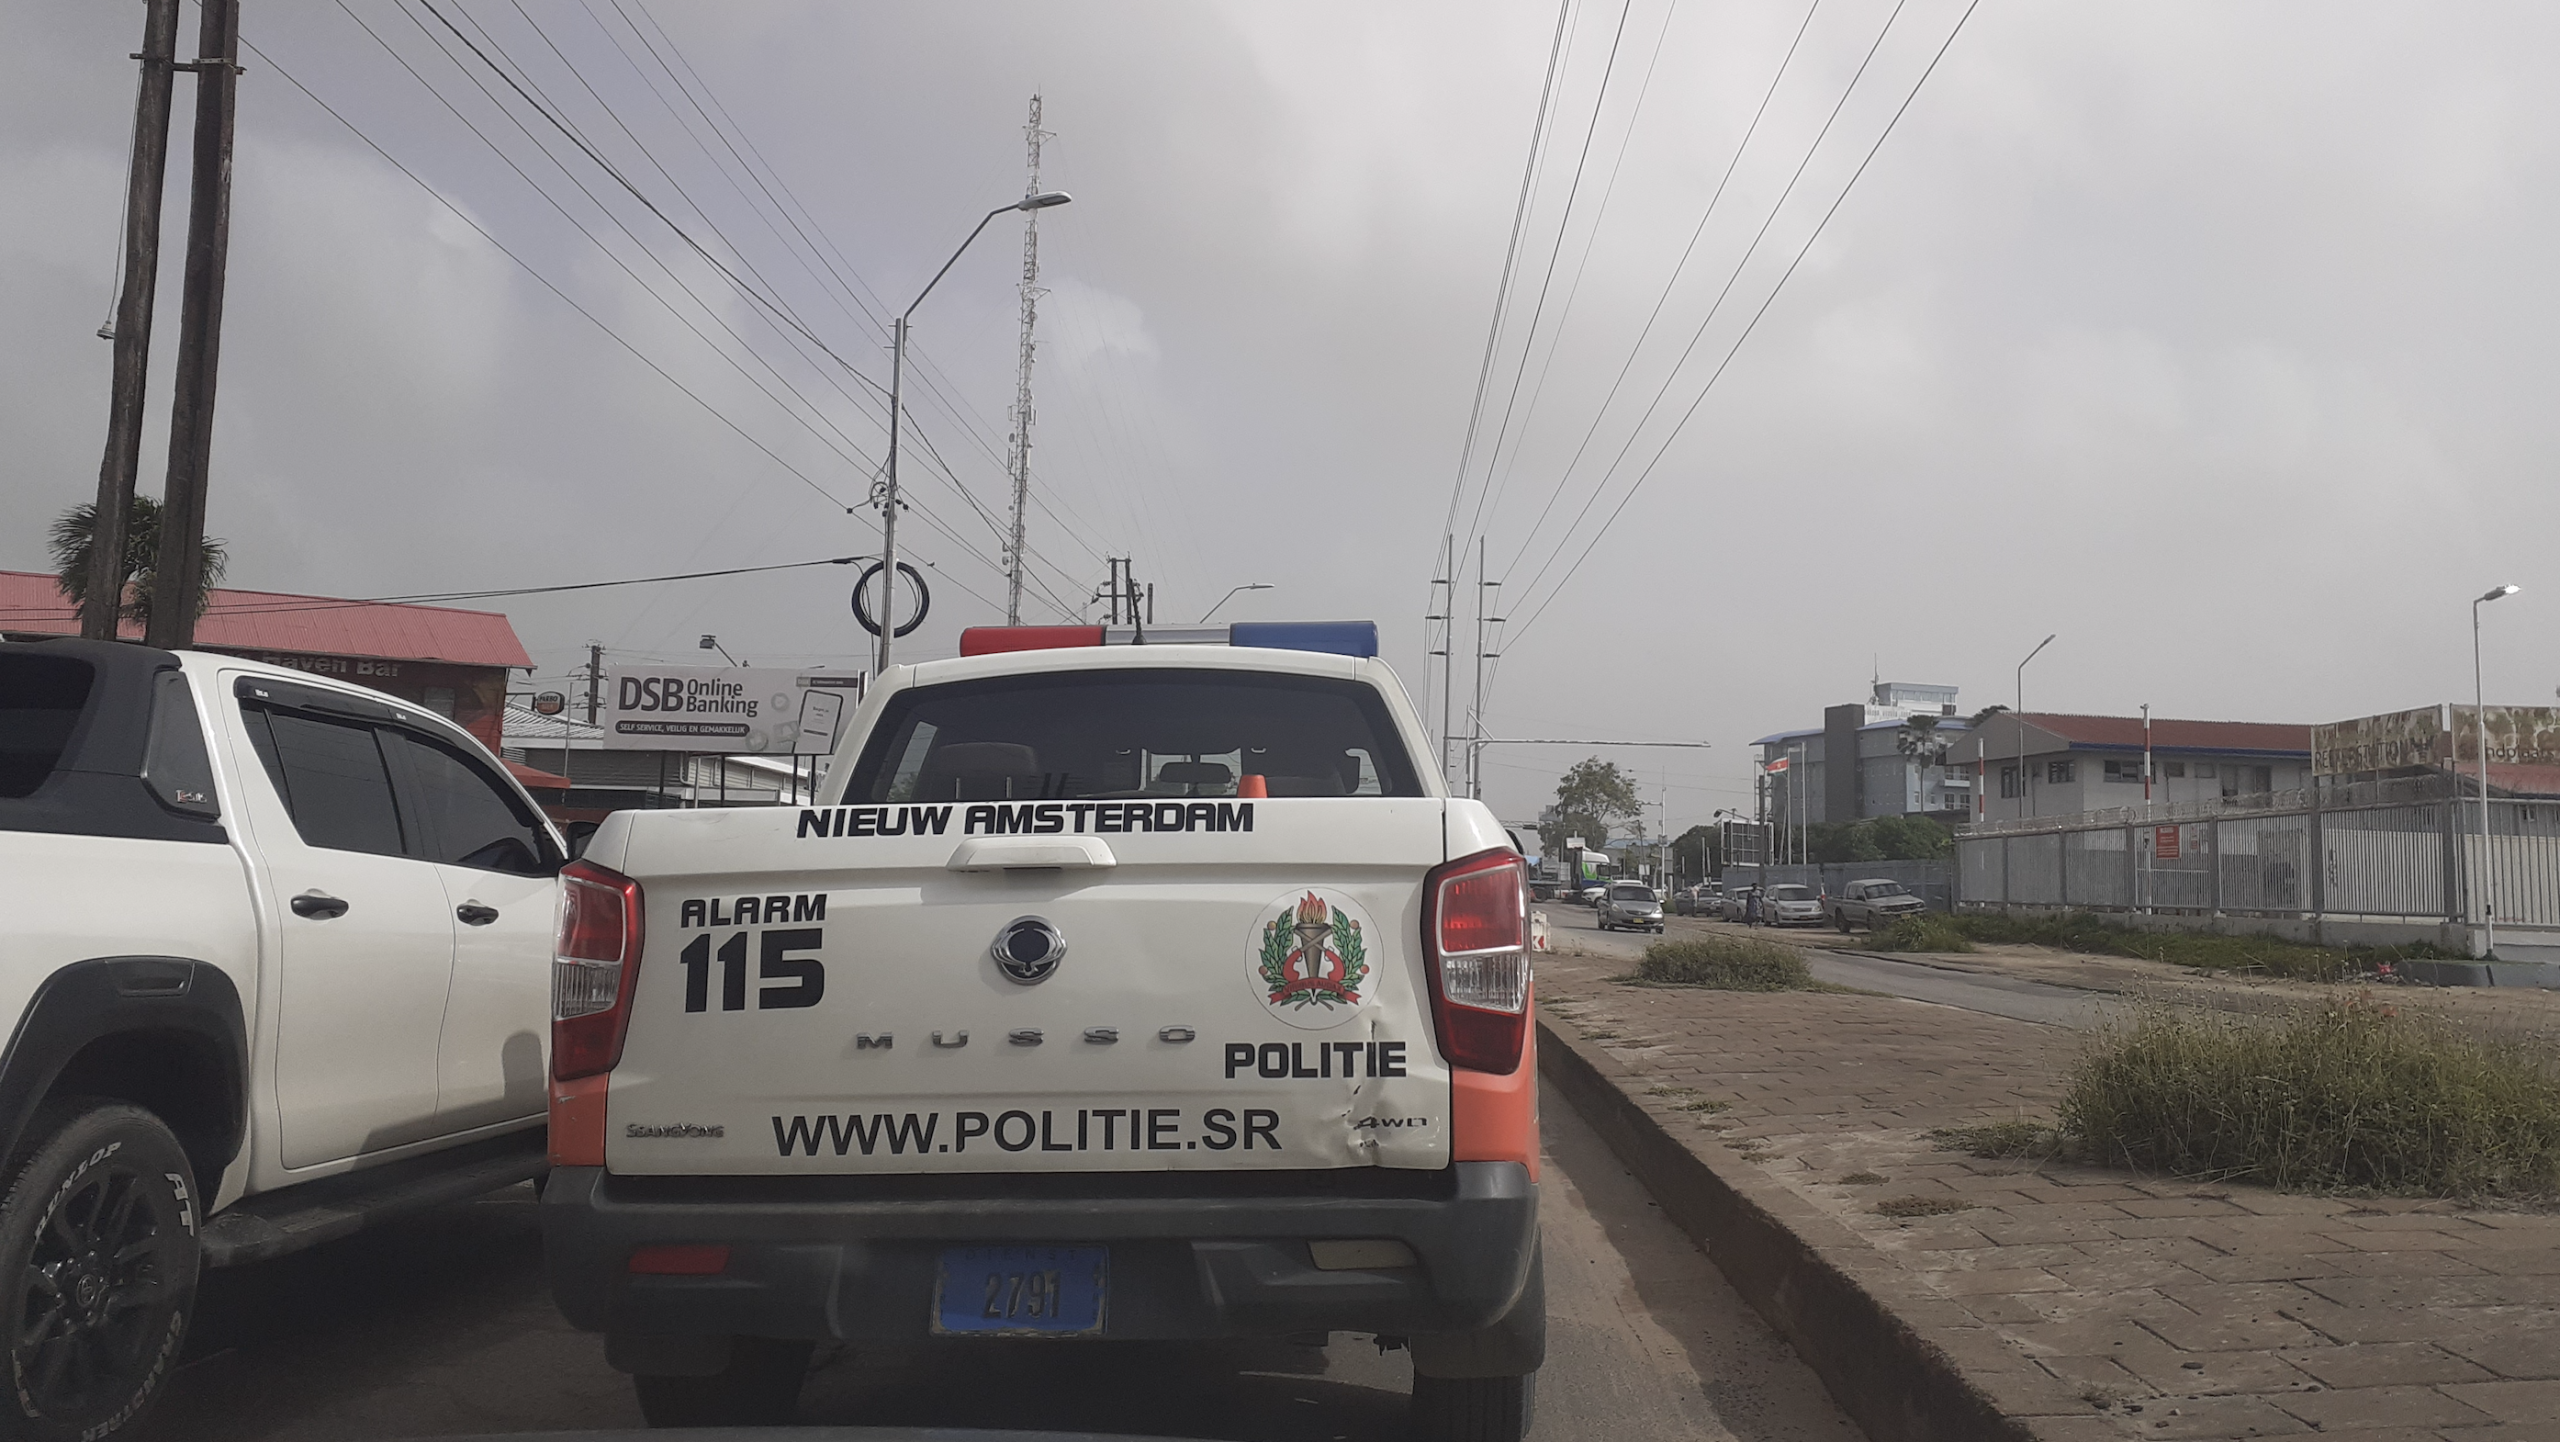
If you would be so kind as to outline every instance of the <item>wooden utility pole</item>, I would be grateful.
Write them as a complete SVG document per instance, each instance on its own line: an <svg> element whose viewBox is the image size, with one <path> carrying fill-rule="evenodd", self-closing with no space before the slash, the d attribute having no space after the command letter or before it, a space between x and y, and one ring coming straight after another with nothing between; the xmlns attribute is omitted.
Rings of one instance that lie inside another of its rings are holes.
<svg viewBox="0 0 2560 1442"><path fill-rule="evenodd" d="M173 62L178 5L175 0L146 0L145 33L138 59L141 69L129 171L123 270L114 322L110 425L100 472L81 634L90 639L115 640L123 596L128 517L135 488L158 265L161 213L174 75Z"/></svg>
<svg viewBox="0 0 2560 1442"><path fill-rule="evenodd" d="M190 66L198 80L180 336L160 545L147 643L164 649L191 645L203 587L202 548L224 291L237 76L238 0L202 0L198 59Z"/></svg>

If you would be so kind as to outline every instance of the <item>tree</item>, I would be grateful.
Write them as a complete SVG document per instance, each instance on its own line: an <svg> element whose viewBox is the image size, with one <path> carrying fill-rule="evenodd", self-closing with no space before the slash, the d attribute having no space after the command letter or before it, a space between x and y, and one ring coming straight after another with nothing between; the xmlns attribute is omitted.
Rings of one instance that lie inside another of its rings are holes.
<svg viewBox="0 0 2560 1442"><path fill-rule="evenodd" d="M1897 748L1907 757L1923 765L1943 765L1951 741L1939 734L1939 716L1922 712L1906 718L1896 737Z"/></svg>
<svg viewBox="0 0 2560 1442"><path fill-rule="evenodd" d="M1953 853L1953 835L1943 823L1924 815L1897 815L1876 818L1871 822L1874 844L1882 860L1929 860L1946 858Z"/></svg>
<svg viewBox="0 0 2560 1442"><path fill-rule="evenodd" d="M147 629L153 601L160 547L161 507L157 499L136 494L127 512L124 554L118 580L123 600L118 613ZM78 504L57 517L50 529L48 545L55 564L57 589L77 608L86 604L97 513L95 502ZM227 568L227 551L222 541L206 537L202 542L203 593L197 599L198 616L202 615L211 590Z"/></svg>
<svg viewBox="0 0 2560 1442"><path fill-rule="evenodd" d="M1602 845L1612 825L1641 815L1635 775L1593 756L1571 768L1558 782L1555 806L1541 820L1542 841L1548 855L1561 855L1568 837L1581 835L1594 850Z"/></svg>

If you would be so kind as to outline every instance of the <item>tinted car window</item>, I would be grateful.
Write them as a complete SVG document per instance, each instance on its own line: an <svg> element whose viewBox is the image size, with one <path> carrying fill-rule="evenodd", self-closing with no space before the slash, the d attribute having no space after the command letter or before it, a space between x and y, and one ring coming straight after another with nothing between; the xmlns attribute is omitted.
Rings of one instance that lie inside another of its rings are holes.
<svg viewBox="0 0 2560 1442"><path fill-rule="evenodd" d="M393 855L404 854L401 820L373 727L245 706L251 736L305 844L316 847Z"/></svg>
<svg viewBox="0 0 2560 1442"><path fill-rule="evenodd" d="M1266 796L1423 795L1422 786L1376 690L1360 683L1286 674L1134 669L1005 677L916 688L894 697L848 782L846 798L871 802L1235 796L1244 777L1259 777Z"/></svg>
<svg viewBox="0 0 2560 1442"><path fill-rule="evenodd" d="M422 855L442 863L520 874L535 874L544 868L551 849L545 835L506 786L456 750L407 732L385 731L384 740L405 755L409 769L409 795L418 824Z"/></svg>
<svg viewBox="0 0 2560 1442"><path fill-rule="evenodd" d="M79 719L94 680L94 670L86 661L61 657L13 655L0 657L0 797L19 798L31 795L52 774Z"/></svg>
<svg viewBox="0 0 2560 1442"><path fill-rule="evenodd" d="M201 725L188 682L180 672L166 671L156 678L151 728L143 767L143 777L160 804L185 815L210 819L220 815L211 765L205 749Z"/></svg>

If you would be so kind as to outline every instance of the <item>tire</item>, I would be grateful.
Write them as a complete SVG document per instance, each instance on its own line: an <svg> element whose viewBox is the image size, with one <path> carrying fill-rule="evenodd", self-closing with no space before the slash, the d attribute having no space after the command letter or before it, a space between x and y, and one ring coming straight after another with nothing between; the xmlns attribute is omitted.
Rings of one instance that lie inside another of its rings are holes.
<svg viewBox="0 0 2560 1442"><path fill-rule="evenodd" d="M1845 911L1835 913L1835 919L1839 930L1844 936L1852 933L1852 927L1846 916Z"/></svg>
<svg viewBox="0 0 2560 1442"><path fill-rule="evenodd" d="M1434 1378L1417 1375L1413 1380L1409 1416L1411 1435L1419 1442L1522 1442L1533 1419L1536 1373L1520 1376L1475 1378Z"/></svg>
<svg viewBox="0 0 2560 1442"><path fill-rule="evenodd" d="M0 1275L10 1310L10 1388L0 1403L0 1437L15 1442L96 1442L125 1430L148 1410L180 1353L195 1298L199 1263L195 1185L186 1155L164 1122L138 1107L97 1097L49 1102L32 1120L20 1148L8 1158L9 1189L0 1204Z"/></svg>
<svg viewBox="0 0 2560 1442"><path fill-rule="evenodd" d="M739 1336L733 1340L730 1362L721 1372L703 1376L635 1375L633 1380L643 1418L652 1428L787 1425L793 1418L814 1346L811 1342Z"/></svg>

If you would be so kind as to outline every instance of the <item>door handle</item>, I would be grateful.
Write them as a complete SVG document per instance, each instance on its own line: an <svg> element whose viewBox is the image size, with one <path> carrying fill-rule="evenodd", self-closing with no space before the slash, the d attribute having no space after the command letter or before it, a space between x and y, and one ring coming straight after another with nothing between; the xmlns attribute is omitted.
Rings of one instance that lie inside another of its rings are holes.
<svg viewBox="0 0 2560 1442"><path fill-rule="evenodd" d="M348 911L348 902L315 889L293 897L290 901L290 908L297 916L318 920L335 919Z"/></svg>
<svg viewBox="0 0 2560 1442"><path fill-rule="evenodd" d="M467 901L456 908L456 917L467 925L484 926L498 920L500 913L497 909L475 901Z"/></svg>

